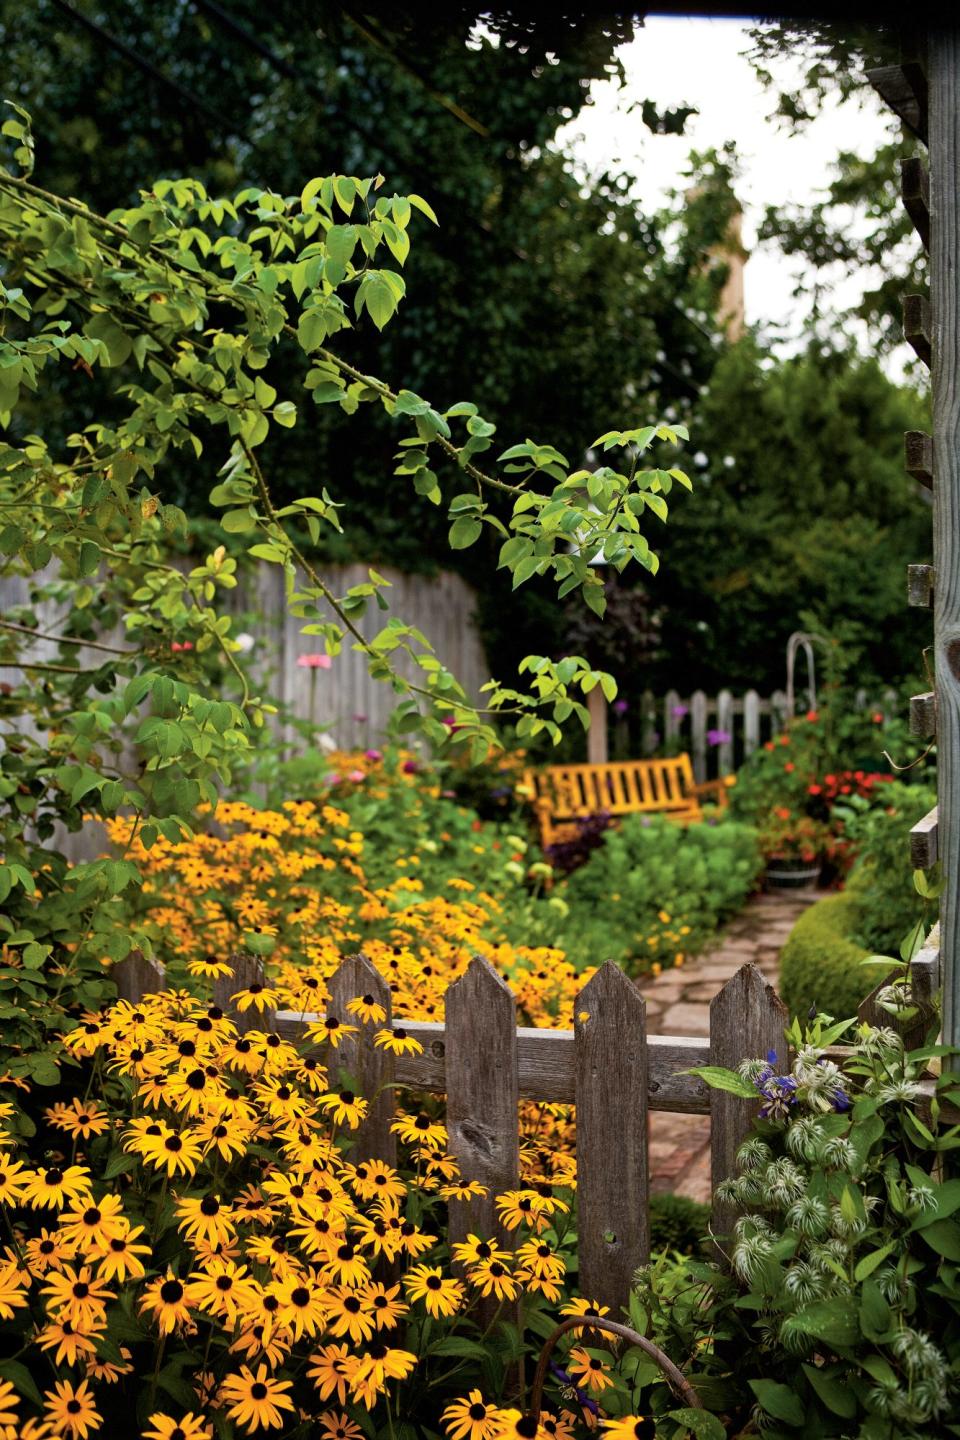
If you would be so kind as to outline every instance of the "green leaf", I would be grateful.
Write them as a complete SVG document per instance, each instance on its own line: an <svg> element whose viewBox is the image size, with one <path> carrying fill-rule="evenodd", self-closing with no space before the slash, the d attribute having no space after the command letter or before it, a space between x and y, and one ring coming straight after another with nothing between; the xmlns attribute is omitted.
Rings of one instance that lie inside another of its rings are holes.
<svg viewBox="0 0 960 1440"><path fill-rule="evenodd" d="M759 1379L748 1382L762 1409L767 1413L791 1426L800 1427L805 1424L805 1410L799 1398L791 1387L771 1380Z"/></svg>
<svg viewBox="0 0 960 1440"><path fill-rule="evenodd" d="M417 194L410 194L407 198L411 206L415 208L424 215L435 225L440 224L434 211L427 201Z"/></svg>
<svg viewBox="0 0 960 1440"><path fill-rule="evenodd" d="M451 1335L443 1338L430 1348L432 1354L439 1355L455 1356L465 1358L482 1359L486 1353L486 1348L481 1342L462 1336Z"/></svg>
<svg viewBox="0 0 960 1440"><path fill-rule="evenodd" d="M294 428L297 418L297 410L294 403L287 401L283 401L276 405L272 411L273 419L284 428Z"/></svg>
<svg viewBox="0 0 960 1440"><path fill-rule="evenodd" d="M107 313L95 315L84 327L84 332L89 338L98 340L103 343L107 351L109 367L121 366L131 355L133 346L131 337Z"/></svg>
<svg viewBox="0 0 960 1440"><path fill-rule="evenodd" d="M40 1409L43 1405L43 1399L33 1378L26 1366L14 1359L2 1359L0 1363L0 1377L10 1382L18 1392L22 1394Z"/></svg>
<svg viewBox="0 0 960 1440"><path fill-rule="evenodd" d="M960 1226L955 1220L940 1219L925 1227L918 1232L930 1247L938 1254L952 1261L960 1261Z"/></svg>
<svg viewBox="0 0 960 1440"><path fill-rule="evenodd" d="M860 1337L860 1328L853 1301L842 1296L811 1302L795 1314L793 1323L804 1332L824 1341L828 1345L845 1348L855 1345Z"/></svg>
<svg viewBox="0 0 960 1440"><path fill-rule="evenodd" d="M139 1163L136 1156L122 1152L116 1152L107 1163L103 1172L103 1178L107 1180L115 1178L119 1174L135 1170Z"/></svg>
<svg viewBox="0 0 960 1440"><path fill-rule="evenodd" d="M460 550L468 548L479 538L482 530L482 522L469 514L457 519L450 528L448 539L450 547L455 550Z"/></svg>
<svg viewBox="0 0 960 1440"><path fill-rule="evenodd" d="M758 1099L758 1093L755 1086L750 1082L745 1080L735 1072L724 1067L714 1066L695 1067L682 1073L697 1075L711 1088L721 1090L748 1099Z"/></svg>
<svg viewBox="0 0 960 1440"><path fill-rule="evenodd" d="M856 1413L857 1403L854 1391L833 1373L823 1368L804 1363L803 1370L812 1388L826 1407L834 1414L847 1419L853 1418Z"/></svg>
<svg viewBox="0 0 960 1440"><path fill-rule="evenodd" d="M857 1263L854 1273L854 1278L857 1282L861 1282L869 1277L873 1272L895 1248L895 1244L892 1242L865 1256Z"/></svg>
<svg viewBox="0 0 960 1440"><path fill-rule="evenodd" d="M686 1427L697 1440L726 1440L726 1428L718 1417L705 1410L685 1407L667 1412L667 1417Z"/></svg>

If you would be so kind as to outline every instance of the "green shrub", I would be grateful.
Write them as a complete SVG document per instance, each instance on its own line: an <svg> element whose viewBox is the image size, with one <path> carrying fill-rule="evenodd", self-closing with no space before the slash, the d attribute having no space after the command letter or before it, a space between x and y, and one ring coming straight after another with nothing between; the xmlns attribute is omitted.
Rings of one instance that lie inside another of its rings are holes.
<svg viewBox="0 0 960 1440"><path fill-rule="evenodd" d="M700 947L725 918L740 908L755 886L762 866L754 827L727 818L684 827L661 816L632 815L605 836L603 845L554 892L569 906L569 914L560 926L561 942L575 963L597 963L597 957L613 958L635 973L655 962L667 966Z"/></svg>
<svg viewBox="0 0 960 1440"><path fill-rule="evenodd" d="M855 938L871 952L896 954L904 936L918 920L919 904L908 856L908 831L937 803L934 791L924 786L908 786L897 783L887 787L888 807L882 810L871 810L849 826L859 857L849 883L861 898L861 917Z"/></svg>
<svg viewBox="0 0 960 1440"><path fill-rule="evenodd" d="M794 927L781 954L780 967L780 993L791 1015L806 1015L812 1005L822 1012L845 1018L855 1014L860 1003L882 977L880 971L863 967L861 962L873 952L863 946L857 938L864 924L864 897L859 890L850 889L821 899L804 912Z"/></svg>
<svg viewBox="0 0 960 1440"><path fill-rule="evenodd" d="M650 1197L649 1207L651 1251L666 1251L688 1255L695 1255L701 1252L703 1239L707 1235L710 1216L710 1207L685 1196L673 1194L658 1194Z"/></svg>

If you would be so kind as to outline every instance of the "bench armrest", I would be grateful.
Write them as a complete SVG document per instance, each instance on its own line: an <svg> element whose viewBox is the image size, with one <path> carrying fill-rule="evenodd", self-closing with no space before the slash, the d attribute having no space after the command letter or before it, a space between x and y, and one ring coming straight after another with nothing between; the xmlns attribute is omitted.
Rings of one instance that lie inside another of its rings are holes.
<svg viewBox="0 0 960 1440"><path fill-rule="evenodd" d="M728 794L730 787L730 781L724 777L719 779L695 784L691 787L691 794L698 798L714 802L720 809L725 809L728 804Z"/></svg>

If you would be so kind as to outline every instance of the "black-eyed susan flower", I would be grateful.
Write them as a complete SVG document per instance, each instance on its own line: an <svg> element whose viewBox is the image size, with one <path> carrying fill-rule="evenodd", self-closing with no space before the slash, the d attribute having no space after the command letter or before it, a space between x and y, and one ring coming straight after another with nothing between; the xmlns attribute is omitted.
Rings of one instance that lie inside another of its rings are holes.
<svg viewBox="0 0 960 1440"><path fill-rule="evenodd" d="M434 1147L445 1147L447 1143L447 1130L445 1126L428 1115L423 1111L412 1117L404 1117L393 1122L390 1129L406 1144L427 1144Z"/></svg>
<svg viewBox="0 0 960 1440"><path fill-rule="evenodd" d="M34 1208L40 1209L45 1208L62 1210L66 1204L88 1198L91 1192L89 1168L79 1165L70 1165L65 1167L55 1166L35 1172L27 1178L22 1190L22 1198Z"/></svg>
<svg viewBox="0 0 960 1440"><path fill-rule="evenodd" d="M357 1128L366 1116L369 1107L367 1101L350 1090L345 1088L339 1091L326 1094L319 1099L318 1104L329 1113L337 1125L344 1125L351 1129Z"/></svg>
<svg viewBox="0 0 960 1440"><path fill-rule="evenodd" d="M386 1009L370 993L349 1001L346 1007L347 1011L364 1024L381 1024L386 1018Z"/></svg>
<svg viewBox="0 0 960 1440"><path fill-rule="evenodd" d="M219 1317L231 1327L244 1315L255 1308L258 1298L257 1286L245 1265L240 1265L230 1260L213 1259L201 1269L191 1273L186 1289L187 1302Z"/></svg>
<svg viewBox="0 0 960 1440"><path fill-rule="evenodd" d="M61 1233L42 1227L37 1235L32 1236L23 1242L23 1249L28 1267L32 1274L43 1275L49 1269L59 1269L65 1261L72 1261L76 1255L76 1247L68 1242Z"/></svg>
<svg viewBox="0 0 960 1440"><path fill-rule="evenodd" d="M464 1293L462 1284L454 1278L444 1278L440 1268L422 1264L412 1268L403 1281L408 1295L412 1301L422 1300L429 1314L434 1318L453 1315L460 1307Z"/></svg>
<svg viewBox="0 0 960 1440"><path fill-rule="evenodd" d="M79 1097L74 1097L69 1103L59 1103L45 1110L45 1114L50 1124L75 1138L86 1140L93 1136L105 1133L110 1127L109 1117L93 1102L84 1103Z"/></svg>
<svg viewBox="0 0 960 1440"><path fill-rule="evenodd" d="M292 1382L278 1379L270 1375L266 1365L260 1364L255 1374L247 1365L241 1365L239 1373L227 1376L221 1387L221 1395L229 1417L251 1431L283 1428L285 1422L281 1411L294 1412L294 1405L287 1393L292 1387Z"/></svg>
<svg viewBox="0 0 960 1440"><path fill-rule="evenodd" d="M344 1242L328 1255L324 1269L336 1283L348 1288L354 1288L364 1285L370 1278L369 1266L366 1257L349 1242Z"/></svg>
<svg viewBox="0 0 960 1440"><path fill-rule="evenodd" d="M102 1417L98 1411L88 1382L85 1378L76 1386L69 1380L57 1381L52 1389L44 1392L44 1402L46 1413L62 1434L84 1440L91 1434L95 1434L102 1421Z"/></svg>
<svg viewBox="0 0 960 1440"><path fill-rule="evenodd" d="M467 1181L459 1180L447 1185L441 1186L438 1192L441 1198L448 1201L455 1200L467 1201L475 1197L483 1197L488 1193L487 1188L478 1182L473 1180Z"/></svg>
<svg viewBox="0 0 960 1440"><path fill-rule="evenodd" d="M358 1033L358 1027L350 1025L335 1015L328 1015L323 1020L310 1023L306 1028L306 1033L309 1038L316 1042L328 1041L335 1050L348 1035Z"/></svg>
<svg viewBox="0 0 960 1440"><path fill-rule="evenodd" d="M151 1281L144 1289L140 1302L140 1312L154 1316L161 1334L171 1334L174 1329L187 1326L191 1321L191 1312L187 1297L185 1284L169 1269L167 1275Z"/></svg>
<svg viewBox="0 0 960 1440"><path fill-rule="evenodd" d="M350 1379L350 1389L353 1397L372 1410L379 1395L387 1386L390 1380L404 1381L413 1371L417 1363L416 1355L403 1349L391 1348L381 1341L374 1341L365 1348Z"/></svg>
<svg viewBox="0 0 960 1440"><path fill-rule="evenodd" d="M16 1261L0 1263L0 1319L8 1320L13 1318L15 1310L24 1307L28 1304L28 1279L20 1270Z"/></svg>
<svg viewBox="0 0 960 1440"><path fill-rule="evenodd" d="M363 1430L345 1414L332 1411L326 1411L318 1417L318 1423L320 1427L320 1435L319 1440L363 1440Z"/></svg>
<svg viewBox="0 0 960 1440"><path fill-rule="evenodd" d="M161 1134L147 1135L134 1147L146 1163L166 1172L169 1179L181 1174L189 1178L194 1175L202 1159L202 1145L197 1136L189 1130L172 1131L167 1127L162 1127Z"/></svg>
<svg viewBox="0 0 960 1440"><path fill-rule="evenodd" d="M289 1276L280 1281L271 1283L265 1298L276 1298L278 1302L276 1322L290 1332L295 1341L305 1335L312 1338L323 1328L326 1316L325 1298L326 1289L309 1282L308 1277Z"/></svg>
<svg viewBox="0 0 960 1440"><path fill-rule="evenodd" d="M61 1213L58 1224L59 1231L68 1245L84 1249L98 1245L121 1233L126 1222L122 1213L122 1201L119 1196L107 1194L98 1202L76 1204Z"/></svg>
<svg viewBox="0 0 960 1440"><path fill-rule="evenodd" d="M461 1264L469 1266L496 1260L508 1264L513 1258L510 1252L500 1247L494 1242L479 1237L471 1232L466 1241L453 1244L451 1252L454 1260Z"/></svg>
<svg viewBox="0 0 960 1440"><path fill-rule="evenodd" d="M143 1440L209 1440L213 1433L212 1426L203 1420L202 1416L189 1412L178 1420L155 1411L148 1419L148 1428L143 1433Z"/></svg>
<svg viewBox="0 0 960 1440"><path fill-rule="evenodd" d="M404 1199L407 1193L407 1186L395 1169L381 1160L368 1160L355 1167L347 1167L345 1173L349 1176L355 1193L363 1200L379 1199L392 1205L398 1203Z"/></svg>
<svg viewBox="0 0 960 1440"><path fill-rule="evenodd" d="M652 1416L629 1415L620 1418L603 1420L601 1423L607 1435L607 1440L653 1440L656 1435L656 1422Z"/></svg>
<svg viewBox="0 0 960 1440"><path fill-rule="evenodd" d="M116 1384L125 1376L133 1373L134 1367L131 1361L131 1353L126 1346L120 1346L119 1351L121 1359L117 1362L98 1355L87 1357L84 1363L85 1373L90 1380L105 1384Z"/></svg>
<svg viewBox="0 0 960 1440"><path fill-rule="evenodd" d="M342 1405L346 1403L348 1377L352 1374L356 1364L346 1345L331 1342L310 1355L310 1365L306 1373L316 1387L321 1401L325 1402L335 1396L338 1404Z"/></svg>
<svg viewBox="0 0 960 1440"><path fill-rule="evenodd" d="M64 1364L75 1366L81 1359L91 1359L95 1356L97 1339L105 1333L105 1324L95 1324L82 1328L65 1318L47 1324L37 1333L37 1343L42 1350L54 1352L52 1359L56 1365Z"/></svg>
<svg viewBox="0 0 960 1440"><path fill-rule="evenodd" d="M0 1380L0 1427L15 1427L18 1422L18 1412L19 1404L16 1392L11 1382L6 1380Z"/></svg>
<svg viewBox="0 0 960 1440"><path fill-rule="evenodd" d="M70 1320L79 1328L84 1329L105 1321L106 1304L116 1298L114 1294L99 1277L94 1276L89 1266L83 1266L78 1271L65 1264L61 1272L50 1271L41 1292L47 1299L48 1309L59 1319L65 1318Z"/></svg>
<svg viewBox="0 0 960 1440"><path fill-rule="evenodd" d="M494 1259L485 1261L468 1269L467 1276L469 1282L485 1297L492 1294L499 1300L513 1300L520 1292L520 1286L507 1266L499 1260Z"/></svg>
<svg viewBox="0 0 960 1440"><path fill-rule="evenodd" d="M0 1151L0 1205L16 1206L24 1196L28 1174L23 1163Z"/></svg>
<svg viewBox="0 0 960 1440"><path fill-rule="evenodd" d="M353 1343L367 1342L372 1338L375 1328L375 1321L361 1291L344 1287L329 1291L326 1298L327 1324L329 1332L336 1338L348 1337Z"/></svg>
<svg viewBox="0 0 960 1440"><path fill-rule="evenodd" d="M441 1413L441 1421L450 1440L494 1440L499 1426L497 1407L485 1403L481 1390L473 1389L463 1398L450 1403Z"/></svg>
<svg viewBox="0 0 960 1440"><path fill-rule="evenodd" d="M598 1301L580 1297L574 1297L562 1306L560 1312L563 1316L574 1317L601 1317L609 1314L609 1308Z"/></svg>
<svg viewBox="0 0 960 1440"><path fill-rule="evenodd" d="M423 1053L423 1045L402 1026L379 1030L374 1039L374 1045L396 1055Z"/></svg>
<svg viewBox="0 0 960 1440"><path fill-rule="evenodd" d="M107 1241L94 1245L93 1254L97 1261L99 1276L105 1280L116 1280L122 1283L129 1278L141 1278L146 1274L142 1258L152 1255L152 1247L139 1238L144 1234L144 1226L131 1227L128 1221L124 1220L121 1232L110 1237Z"/></svg>
<svg viewBox="0 0 960 1440"><path fill-rule="evenodd" d="M218 1196L211 1193L199 1198L187 1197L177 1201L175 1208L180 1232L192 1242L206 1242L215 1245L228 1243L236 1235L236 1223L231 1207L223 1204Z"/></svg>
<svg viewBox="0 0 960 1440"><path fill-rule="evenodd" d="M400 1297L400 1287L398 1283L389 1288L380 1282L375 1282L364 1288L364 1298L373 1315L377 1329L387 1329L394 1328L402 1316L408 1313L409 1307Z"/></svg>
<svg viewBox="0 0 960 1440"><path fill-rule="evenodd" d="M606 1368L603 1358L596 1354L590 1354L583 1346L572 1349L565 1363L565 1368L581 1387L600 1393L614 1383Z"/></svg>

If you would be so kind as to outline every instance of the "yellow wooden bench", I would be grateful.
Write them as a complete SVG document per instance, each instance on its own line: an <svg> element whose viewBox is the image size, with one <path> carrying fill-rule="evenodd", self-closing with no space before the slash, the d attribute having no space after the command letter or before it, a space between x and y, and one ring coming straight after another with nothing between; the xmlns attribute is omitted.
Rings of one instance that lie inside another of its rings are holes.
<svg viewBox="0 0 960 1440"><path fill-rule="evenodd" d="M527 769L524 774L524 784L536 812L543 848L576 837L578 819L603 812L613 817L636 813L659 814L684 822L695 822L703 819L702 800L709 797L722 807L727 803L728 786L724 780L696 784L689 754L663 759L549 766L541 770Z"/></svg>

